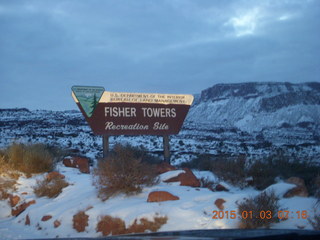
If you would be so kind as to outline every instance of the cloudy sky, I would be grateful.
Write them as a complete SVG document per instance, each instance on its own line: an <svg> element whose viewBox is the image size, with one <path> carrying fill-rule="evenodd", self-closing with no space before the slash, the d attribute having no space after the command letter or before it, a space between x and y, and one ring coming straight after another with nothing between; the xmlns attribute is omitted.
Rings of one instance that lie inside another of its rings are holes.
<svg viewBox="0 0 320 240"><path fill-rule="evenodd" d="M190 94L197 93L217 83L231 83L253 81L286 81L293 82L320 81L320 0L314 0L149 0L58 0L54 1L38 0L0 0L0 108L25 107L32 109L50 109L54 110L77 109L71 97L71 85L89 85L102 86L109 91L137 92L182 93Z"/></svg>

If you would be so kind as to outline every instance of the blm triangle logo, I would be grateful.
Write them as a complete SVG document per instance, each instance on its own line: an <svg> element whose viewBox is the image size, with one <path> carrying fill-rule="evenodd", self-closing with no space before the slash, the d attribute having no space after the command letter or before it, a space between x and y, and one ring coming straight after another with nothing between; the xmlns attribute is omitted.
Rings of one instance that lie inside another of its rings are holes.
<svg viewBox="0 0 320 240"><path fill-rule="evenodd" d="M72 90L75 96L79 102L84 111L88 117L91 117L99 101L105 90L104 87L100 87L82 86L74 86L73 85Z"/></svg>

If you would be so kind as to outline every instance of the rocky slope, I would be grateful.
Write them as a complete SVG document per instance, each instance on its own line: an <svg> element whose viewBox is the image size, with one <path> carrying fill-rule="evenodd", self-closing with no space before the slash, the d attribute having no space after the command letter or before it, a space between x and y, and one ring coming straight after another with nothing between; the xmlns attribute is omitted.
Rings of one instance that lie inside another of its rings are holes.
<svg viewBox="0 0 320 240"><path fill-rule="evenodd" d="M244 131L252 132L270 128L284 127L285 128L297 126L314 128L318 128L320 124L320 83L315 82L295 84L284 82L271 82L259 83L254 82L250 83L226 84L217 84L212 87L202 91L201 95L195 102L188 115L188 121L208 125L236 127Z"/></svg>

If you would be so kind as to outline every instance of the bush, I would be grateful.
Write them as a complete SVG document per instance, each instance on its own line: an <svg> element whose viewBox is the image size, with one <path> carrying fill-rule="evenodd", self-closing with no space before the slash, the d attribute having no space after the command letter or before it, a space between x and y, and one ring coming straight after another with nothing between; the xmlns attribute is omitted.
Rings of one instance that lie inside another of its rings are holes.
<svg viewBox="0 0 320 240"><path fill-rule="evenodd" d="M94 173L97 179L96 185L99 191L99 195L102 199L106 199L114 195L122 193L128 195L140 193L142 191L143 185L151 186L157 183L157 175L155 166L142 161L141 158L137 158L134 152L131 147L119 145L115 145L113 152L110 156L102 160L98 163L98 167L95 169Z"/></svg>
<svg viewBox="0 0 320 240"><path fill-rule="evenodd" d="M121 146L129 152L131 152L134 158L139 159L143 162L153 164L157 164L162 162L162 159L153 155L149 154L146 149L142 145L139 147L133 146L129 144L125 144L127 145L119 145L117 146Z"/></svg>
<svg viewBox="0 0 320 240"><path fill-rule="evenodd" d="M0 177L0 200L8 199L9 195L8 191L16 190L15 189L15 187L16 181L14 180Z"/></svg>
<svg viewBox="0 0 320 240"><path fill-rule="evenodd" d="M205 154L200 154L195 158L194 158L190 161L181 163L179 167L182 168L187 168L200 170L205 171L211 171L212 169L212 162L213 160L211 155Z"/></svg>
<svg viewBox="0 0 320 240"><path fill-rule="evenodd" d="M40 173L45 172L52 171L54 167L54 161L53 156L47 149L45 145L41 144L36 144L26 147L24 154L23 161L23 165L21 169L23 169L23 172L28 173Z"/></svg>
<svg viewBox="0 0 320 240"><path fill-rule="evenodd" d="M301 161L294 157L289 157L284 155L280 153L280 154L273 155L264 160L256 161L250 166L247 172L247 176L252 176L254 185L257 189L263 189L269 186L275 182L275 178L279 177L283 179L286 179L290 177L299 177L304 179L307 188L309 192L315 194L315 190L313 186L315 177L320 174L320 167L316 163L305 160Z"/></svg>
<svg viewBox="0 0 320 240"><path fill-rule="evenodd" d="M245 158L242 156L238 156L234 158L228 158L228 156L221 156L216 160L212 162L212 169L211 171L217 176L223 180L229 182L234 185L237 185L243 187L245 184L246 173L245 172Z"/></svg>
<svg viewBox="0 0 320 240"><path fill-rule="evenodd" d="M235 156L231 156L226 154L221 154L218 156L213 157L213 156L206 154L202 154L188 162L182 163L179 167L186 167L199 170L206 171L210 171L214 173L218 177L223 180L231 183L232 184L240 186L244 186L245 184L246 170L245 166L246 162L244 155Z"/></svg>
<svg viewBox="0 0 320 240"><path fill-rule="evenodd" d="M97 232L102 232L102 236L115 235L125 234L138 233L142 233L146 231L156 232L160 229L162 225L166 224L168 219L165 215L164 217L159 216L155 216L153 220L154 221L151 221L145 218L142 218L138 220L136 218L133 223L133 224L126 228L125 223L122 219L114 217L107 215L108 216L103 216L98 223L97 228L96 227Z"/></svg>
<svg viewBox="0 0 320 240"><path fill-rule="evenodd" d="M253 178L253 186L258 189L260 190L264 189L274 183L276 178L278 174L277 171L271 163L267 160L268 161L255 161L249 168L246 174Z"/></svg>
<svg viewBox="0 0 320 240"><path fill-rule="evenodd" d="M45 178L42 180L37 180L36 186L33 187L35 193L37 197L44 197L55 198L63 191L61 190L69 185L64 179L57 178L49 179Z"/></svg>
<svg viewBox="0 0 320 240"><path fill-rule="evenodd" d="M10 170L10 166L8 162L8 159L5 153L0 150L0 174L2 173L6 173Z"/></svg>
<svg viewBox="0 0 320 240"><path fill-rule="evenodd" d="M52 171L55 165L55 157L59 156L57 148L48 146L43 144L35 144L27 145L14 143L6 149L7 155L7 161L12 170L17 170L23 172L27 174L47 172Z"/></svg>
<svg viewBox="0 0 320 240"><path fill-rule="evenodd" d="M252 186L260 190L262 190L275 183L275 179L278 177L284 179L291 177L299 177L304 180L308 191L311 195L320 196L320 188L315 186L320 186L320 177L317 181L317 176L320 176L320 166L316 163L305 159L301 161L294 156L288 156L282 151L278 151L278 152L262 160L252 160L250 164L246 159L244 155L234 156L226 154L221 154L217 156L214 156L206 154L199 155L190 161L182 163L179 167L187 167L189 168L213 172L216 176L225 181L237 186L244 187L247 183L246 179L252 178Z"/></svg>
<svg viewBox="0 0 320 240"><path fill-rule="evenodd" d="M276 215L280 209L278 199L273 191L263 192L257 196L246 199L242 202L238 204L238 213L241 217L245 211L249 214L247 218L242 217L239 224L239 228L244 229L253 229L263 227L269 228L271 224L279 221L279 219Z"/></svg>
<svg viewBox="0 0 320 240"><path fill-rule="evenodd" d="M10 163L14 169L16 169L20 168L23 164L23 158L25 149L25 145L24 144L20 144L14 143L8 148L7 153L8 151L8 156Z"/></svg>

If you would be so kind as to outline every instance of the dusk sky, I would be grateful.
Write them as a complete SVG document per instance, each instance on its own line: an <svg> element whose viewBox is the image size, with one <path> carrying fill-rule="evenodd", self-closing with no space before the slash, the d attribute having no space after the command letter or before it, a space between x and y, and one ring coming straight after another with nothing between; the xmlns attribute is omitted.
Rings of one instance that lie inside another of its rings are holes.
<svg viewBox="0 0 320 240"><path fill-rule="evenodd" d="M64 0L49 1L43 0L0 0L0 108L26 107L32 109L64 110L77 108L71 96L71 86L76 85L103 86L108 91L193 94L219 83L275 81L301 82L320 81L320 0L162 0Z"/></svg>

